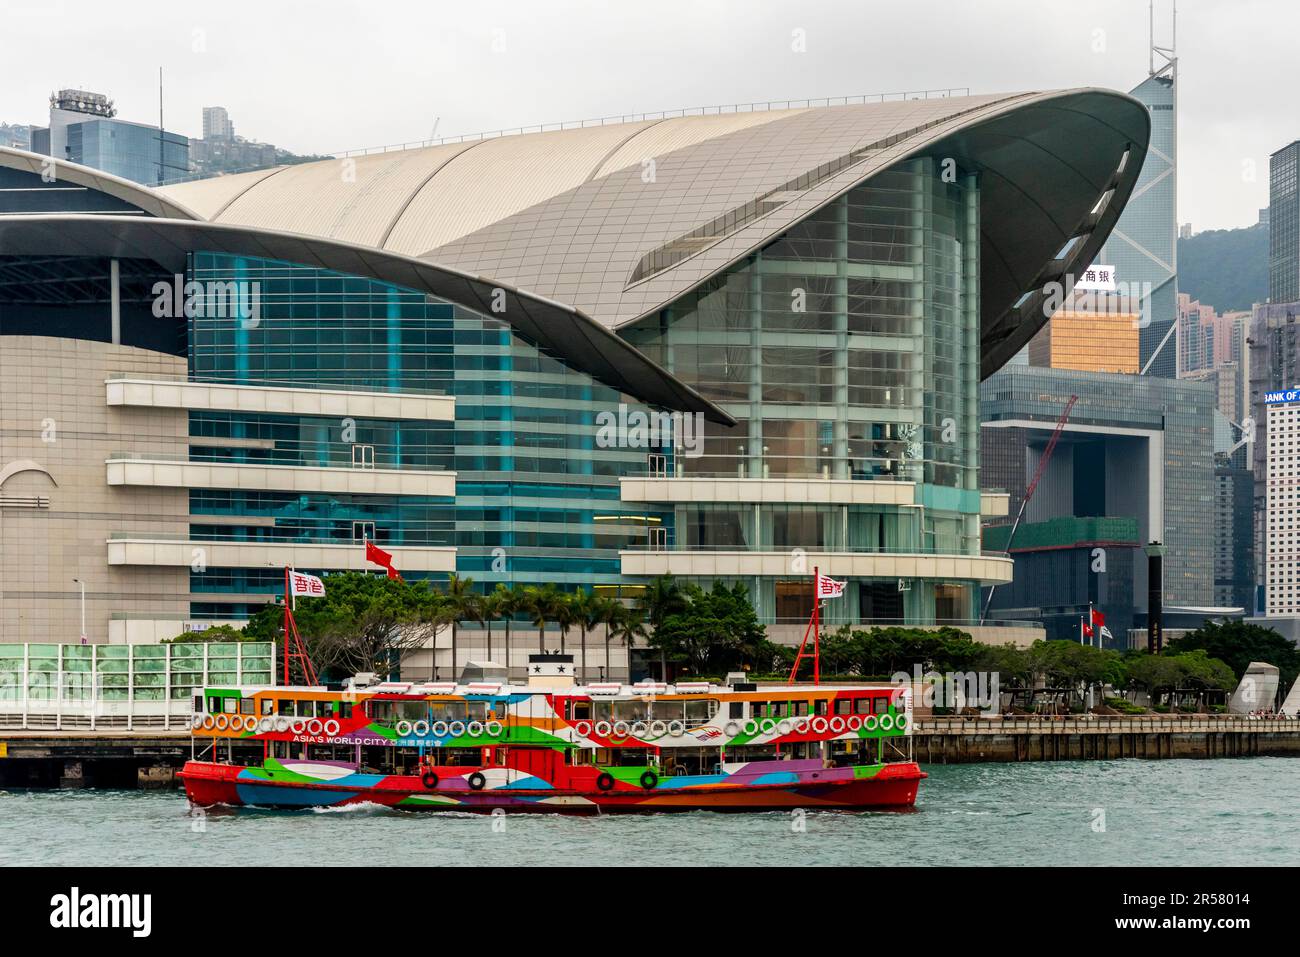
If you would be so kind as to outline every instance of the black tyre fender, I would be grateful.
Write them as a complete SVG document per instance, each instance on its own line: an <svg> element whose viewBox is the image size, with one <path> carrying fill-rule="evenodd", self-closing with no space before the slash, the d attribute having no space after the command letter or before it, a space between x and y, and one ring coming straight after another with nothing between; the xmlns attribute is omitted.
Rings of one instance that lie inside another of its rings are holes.
<svg viewBox="0 0 1300 957"><path fill-rule="evenodd" d="M432 790L437 788L439 781L439 776L433 770L427 770L421 776L421 782L424 788L428 790Z"/></svg>
<svg viewBox="0 0 1300 957"><path fill-rule="evenodd" d="M603 772L596 778L596 785L599 790L606 791L613 789L615 782L614 776L607 772Z"/></svg>
<svg viewBox="0 0 1300 957"><path fill-rule="evenodd" d="M653 789L657 786L659 779L658 775L654 771L648 770L641 775L639 780L642 787L647 790Z"/></svg>
<svg viewBox="0 0 1300 957"><path fill-rule="evenodd" d="M486 778L481 772L475 771L468 776L468 785L471 790L476 791L480 791L486 786Z"/></svg>

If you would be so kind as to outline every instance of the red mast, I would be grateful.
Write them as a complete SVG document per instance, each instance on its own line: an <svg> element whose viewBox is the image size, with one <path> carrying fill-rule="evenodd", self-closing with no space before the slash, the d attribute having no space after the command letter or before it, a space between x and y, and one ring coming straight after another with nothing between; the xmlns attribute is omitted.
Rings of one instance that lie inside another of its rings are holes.
<svg viewBox="0 0 1300 957"><path fill-rule="evenodd" d="M292 598L289 566L285 566L284 625L284 644L283 685L290 686L290 658L296 659L300 663L305 682L308 686L318 684L317 676L299 632L292 611Z"/></svg>
<svg viewBox="0 0 1300 957"><path fill-rule="evenodd" d="M820 603L819 584L820 580L819 567L814 567L814 601L812 613L802 641L794 662L788 683L793 684L796 678L801 661L804 657L812 657L814 666L814 684L819 684L819 667L820 663L819 650L819 611ZM810 631L813 637L814 650L810 656L805 651Z"/></svg>

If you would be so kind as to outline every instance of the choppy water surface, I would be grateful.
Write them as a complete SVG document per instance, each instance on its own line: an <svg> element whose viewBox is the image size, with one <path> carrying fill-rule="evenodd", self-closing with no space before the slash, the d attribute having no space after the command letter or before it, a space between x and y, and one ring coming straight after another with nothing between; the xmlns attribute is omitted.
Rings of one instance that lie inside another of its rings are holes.
<svg viewBox="0 0 1300 957"><path fill-rule="evenodd" d="M936 865L1058 864L1300 865L1300 806L1294 799L1300 780L1300 759L1246 759L1034 763L1015 765L930 766L913 812L720 814L714 813L587 817L520 815L498 818L450 813L413 814L368 807L329 811L214 810L196 817L180 792L86 791L0 791L0 864L104 865L451 864L543 865L548 864L849 864L914 863Z"/></svg>

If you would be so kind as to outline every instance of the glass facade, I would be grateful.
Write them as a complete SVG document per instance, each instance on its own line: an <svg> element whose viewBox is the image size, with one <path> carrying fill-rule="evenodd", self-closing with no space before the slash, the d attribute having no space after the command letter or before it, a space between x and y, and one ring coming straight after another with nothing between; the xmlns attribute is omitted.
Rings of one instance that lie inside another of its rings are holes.
<svg viewBox="0 0 1300 957"><path fill-rule="evenodd" d="M733 429L707 425L702 456L679 458L678 475L748 478L823 478L917 482L917 508L796 505L760 506L678 505L668 547L779 551L805 549L979 555L977 451L979 193L975 176L962 174L949 181L934 158L918 158L879 174L781 235L742 263L624 333L628 340L739 420ZM954 593L962 620L973 618L974 583L955 582L950 590L928 581L901 592L908 618L930 622ZM762 614L779 620L780 595L788 582L747 580ZM872 590L869 582L851 582L849 600L830 612L856 619L859 595Z"/></svg>
<svg viewBox="0 0 1300 957"><path fill-rule="evenodd" d="M1270 204L1269 209L1270 255L1269 277L1270 287L1270 302L1275 303L1292 303L1300 300L1300 139L1270 156Z"/></svg>
<svg viewBox="0 0 1300 957"><path fill-rule="evenodd" d="M94 119L68 124L66 128L66 155L61 158L139 183L152 186L184 177L189 174L189 140L186 136L164 131L160 158L159 128L112 119Z"/></svg>

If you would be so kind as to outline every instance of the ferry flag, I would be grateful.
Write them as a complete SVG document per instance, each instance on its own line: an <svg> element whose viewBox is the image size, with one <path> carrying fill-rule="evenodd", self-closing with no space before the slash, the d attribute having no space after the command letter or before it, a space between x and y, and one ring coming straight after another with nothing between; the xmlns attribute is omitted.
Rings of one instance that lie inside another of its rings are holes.
<svg viewBox="0 0 1300 957"><path fill-rule="evenodd" d="M835 580L829 577L818 574L816 588L818 599L841 597L847 583Z"/></svg>
<svg viewBox="0 0 1300 957"><path fill-rule="evenodd" d="M392 564L392 555L378 547L368 540L365 541L365 556L367 561L385 568L389 579L401 580L401 576Z"/></svg>
<svg viewBox="0 0 1300 957"><path fill-rule="evenodd" d="M289 577L291 596L298 596L319 597L325 595L325 587L322 579L311 575L292 571Z"/></svg>

